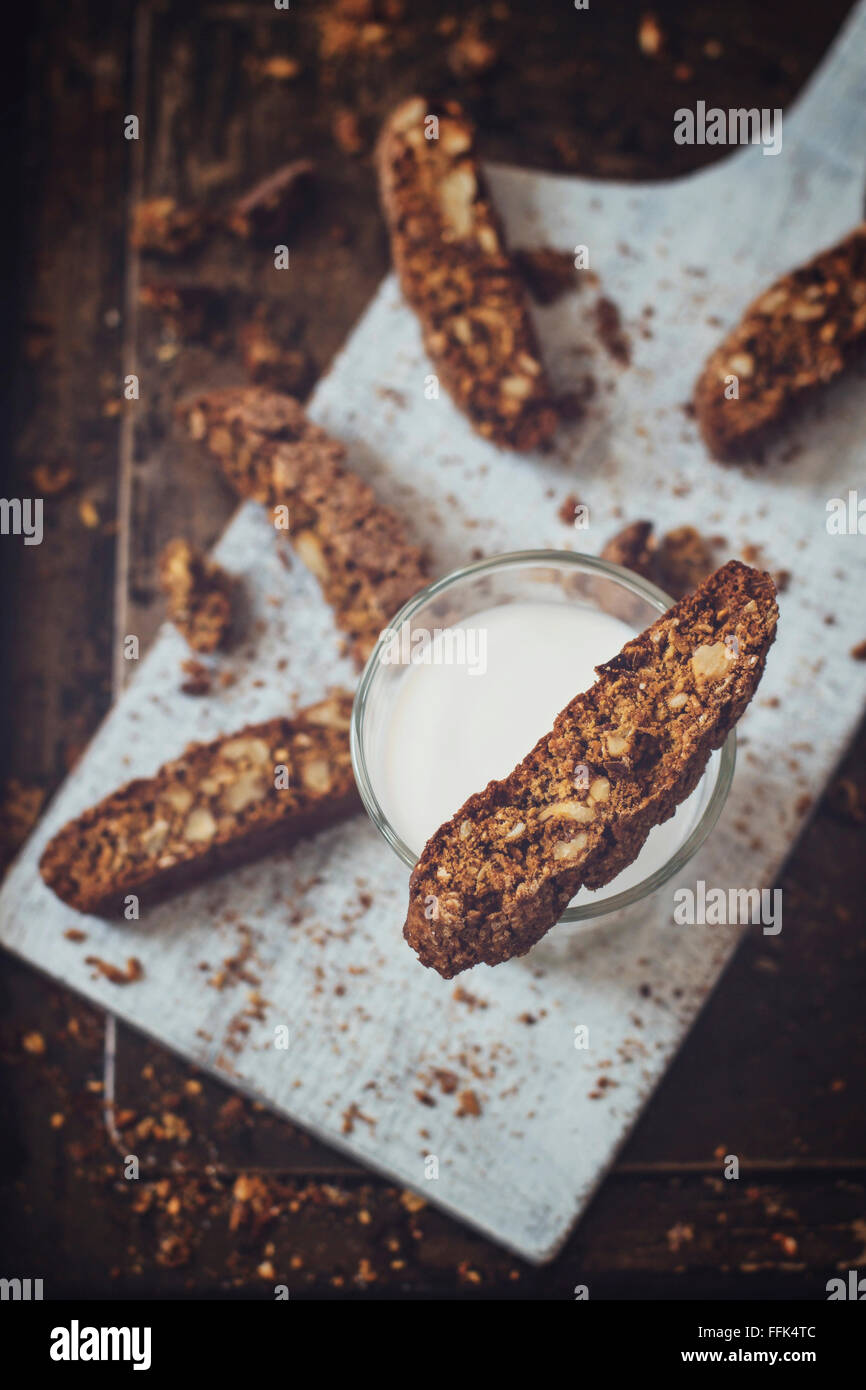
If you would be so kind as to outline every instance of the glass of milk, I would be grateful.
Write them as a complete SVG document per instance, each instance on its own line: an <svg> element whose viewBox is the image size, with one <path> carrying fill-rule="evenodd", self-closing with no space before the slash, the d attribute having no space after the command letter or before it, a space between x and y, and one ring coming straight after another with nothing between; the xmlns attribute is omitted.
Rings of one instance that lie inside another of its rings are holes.
<svg viewBox="0 0 866 1390"><path fill-rule="evenodd" d="M424 588L406 604L380 638L363 672L354 704L351 737L355 775L368 815L410 871L428 838L473 793L508 774L552 727L557 715L575 695L595 683L595 667L616 655L625 643L671 606L672 600L653 584L617 565L571 551L518 551L471 564ZM580 889L561 921L586 923L637 904L683 868L711 831L725 802L735 766L735 735L732 731L722 749L712 755L701 783L668 821L652 829L637 859L602 889Z"/></svg>

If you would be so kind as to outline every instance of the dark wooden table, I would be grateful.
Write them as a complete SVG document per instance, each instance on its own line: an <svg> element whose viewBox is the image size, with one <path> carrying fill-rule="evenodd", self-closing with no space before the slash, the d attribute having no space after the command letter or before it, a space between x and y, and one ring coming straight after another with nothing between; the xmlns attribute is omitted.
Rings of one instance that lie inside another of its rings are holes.
<svg viewBox="0 0 866 1390"><path fill-rule="evenodd" d="M18 181L9 231L18 326L6 374L7 496L50 495L41 547L3 536L6 793L1 825L8 848L80 755L121 679L120 638L134 631L145 646L161 620L153 558L173 532L212 542L234 505L222 483L163 445L172 402L192 383L245 379L236 346L241 326L259 316L271 326L301 392L325 369L388 266L369 153L380 120L393 101L415 89L460 97L479 120L486 157L607 177L655 177L685 171L713 152L672 144L672 109L683 104L786 106L826 48L848 8L844 0L654 6L655 25L640 22L643 9L600 5L579 13L564 3L441 4L400 17L401 3L295 4L287 14L260 3L134 4L127 0L34 0L31 32L7 109L18 124ZM866 793L866 733L862 730L784 874L785 930L777 939L750 934L566 1250L547 1268L536 1271L119 1027L117 1042L117 1146L102 1120L104 1017L11 958L2 957L2 1091L0 1182L3 1273L46 1278L46 1296L270 1296L276 1274L299 1296L570 1298L580 1282L596 1297L823 1297L827 1278L866 1262L863 965ZM312 157L320 170L318 197L293 239L291 287L275 289L238 248L220 241L183 264L132 260L126 232L130 205L144 195L219 203L282 161ZM174 344L156 316L138 307L138 285L161 281L206 288L209 326L203 341ZM120 1179L120 1156L131 1133L146 1164L139 1184ZM134 417L121 404L121 379L135 369L146 383ZM741 1180L723 1182L721 1155L741 1155ZM142 123L139 143L123 140L123 118L133 112Z"/></svg>

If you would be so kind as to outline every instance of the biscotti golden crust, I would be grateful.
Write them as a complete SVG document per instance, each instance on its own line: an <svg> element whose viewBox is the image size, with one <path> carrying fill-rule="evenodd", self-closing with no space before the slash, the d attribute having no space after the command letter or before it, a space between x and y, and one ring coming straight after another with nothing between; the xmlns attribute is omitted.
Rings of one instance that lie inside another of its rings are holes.
<svg viewBox="0 0 866 1390"><path fill-rule="evenodd" d="M388 119L379 138L377 157L382 201L390 233L393 258L405 297L419 317L427 350L444 385L481 435L503 446L527 451L545 444L555 432L557 418L521 279L507 251L504 235L477 160L473 127L457 103L436 104L417 96L401 104Z"/></svg>
<svg viewBox="0 0 866 1390"><path fill-rule="evenodd" d="M180 412L186 419L193 438L201 440L220 459L226 476L239 495L271 507L288 506L290 539L297 554L318 579L339 627L349 635L356 662L363 664L381 632L406 601L428 582L422 549L410 543L402 518L378 501L371 487L345 465L345 447L309 420L299 403L291 397L259 388L237 388L214 392L181 405Z"/></svg>
<svg viewBox="0 0 866 1390"><path fill-rule="evenodd" d="M177 537L167 543L159 557L159 581L167 600L168 615L194 651L210 654L226 644L231 623L233 582L230 575L215 563L209 560L185 538Z"/></svg>
<svg viewBox="0 0 866 1390"><path fill-rule="evenodd" d="M694 406L704 440L713 456L726 461L754 452L768 432L799 399L838 376L866 342L866 222L833 247L779 279L750 305L739 324L710 356L695 387ZM738 397L728 399L724 393L731 377L737 377Z"/></svg>
<svg viewBox="0 0 866 1390"><path fill-rule="evenodd" d="M508 777L473 795L427 843L411 877L409 910L403 934L424 963L448 978L481 962L493 965L528 951L557 921L580 887L601 888L637 857L651 828L669 818L700 781L711 752L720 746L749 703L762 674L778 617L771 577L732 560L598 669L599 679L590 690L577 696L558 716L552 729Z"/></svg>
<svg viewBox="0 0 866 1390"><path fill-rule="evenodd" d="M81 911L120 914L126 894L144 894L149 904L214 873L284 846L354 811L359 804L351 766L349 735L352 695L339 692L289 718L276 718L206 743L190 745L182 756L164 765L152 778L135 779L62 828L47 845L39 862L43 880L62 900Z"/></svg>

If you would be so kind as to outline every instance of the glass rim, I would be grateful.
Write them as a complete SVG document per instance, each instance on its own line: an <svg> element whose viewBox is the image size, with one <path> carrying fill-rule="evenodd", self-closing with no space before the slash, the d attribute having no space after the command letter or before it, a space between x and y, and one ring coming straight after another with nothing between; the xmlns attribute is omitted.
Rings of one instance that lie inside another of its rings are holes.
<svg viewBox="0 0 866 1390"><path fill-rule="evenodd" d="M539 565L560 566L584 573L595 573L612 580L647 602L662 615L675 601L655 584L623 566L580 552L549 549L535 549L508 552L467 564L428 584L409 599L380 634L362 672L353 703L350 732L350 750L355 779L366 812L376 828L411 873L418 858L394 828L375 794L363 747L363 727L371 686L378 668L387 633L398 629L426 604L463 580L490 572ZM706 804L695 826L680 846L659 868L636 884L605 899L569 906L559 919L560 923L588 922L634 905L664 885L693 858L716 824L727 799L736 766L736 729L732 729L721 748L714 783Z"/></svg>

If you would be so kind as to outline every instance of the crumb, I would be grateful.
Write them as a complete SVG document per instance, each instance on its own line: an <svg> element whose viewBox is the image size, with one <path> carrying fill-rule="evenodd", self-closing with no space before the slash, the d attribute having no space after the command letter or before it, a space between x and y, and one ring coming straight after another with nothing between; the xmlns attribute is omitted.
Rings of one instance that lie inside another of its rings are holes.
<svg viewBox="0 0 866 1390"><path fill-rule="evenodd" d="M598 300L595 310L596 325L600 340L612 358L626 367L631 361L631 350L629 340L622 328L620 312L616 304L610 298L603 296Z"/></svg>
<svg viewBox="0 0 866 1390"><path fill-rule="evenodd" d="M548 247L534 249L518 249L512 254L515 264L532 298L539 304L546 305L553 303L566 293L578 289L580 282L575 266L573 253Z"/></svg>
<svg viewBox="0 0 866 1390"><path fill-rule="evenodd" d="M159 581L166 598L168 615L193 650L199 653L211 653L226 644L232 619L233 578L220 566L206 557L186 539L178 537L168 542L159 556ZM202 676L199 670L191 674L200 681ZM187 693L206 693L197 689Z"/></svg>
<svg viewBox="0 0 866 1390"><path fill-rule="evenodd" d="M188 695L201 696L210 694L212 686L212 669L194 659L186 659L181 664L181 669L185 673L185 677L180 686L181 692Z"/></svg>
<svg viewBox="0 0 866 1390"><path fill-rule="evenodd" d="M866 819L866 803L859 787L852 778L840 777L832 784L827 794L827 801L830 810L837 818L852 824L862 824Z"/></svg>
<svg viewBox="0 0 866 1390"><path fill-rule="evenodd" d="M144 252L165 257L178 257L186 255L200 245L210 224L210 217L201 207L180 208L172 197L157 197L139 203L134 207L131 240L133 247Z"/></svg>
<svg viewBox="0 0 866 1390"><path fill-rule="evenodd" d="M99 526L101 518L97 508L91 499L87 498L83 498L79 503L78 508L79 517L83 525L89 529L95 529Z"/></svg>
<svg viewBox="0 0 866 1390"><path fill-rule="evenodd" d="M408 1190L404 1190L400 1195L399 1199L402 1206L411 1214L416 1214L427 1207L427 1200Z"/></svg>
<svg viewBox="0 0 866 1390"><path fill-rule="evenodd" d="M563 523L570 526L574 523L577 507L580 505L579 500L575 494L569 494L563 501L558 510L557 514Z"/></svg>
<svg viewBox="0 0 866 1390"><path fill-rule="evenodd" d="M332 122L332 133L335 141L342 152L349 155L358 155L364 148L365 142L357 114L349 108L341 107L335 112Z"/></svg>
<svg viewBox="0 0 866 1390"><path fill-rule="evenodd" d="M453 1094L458 1085L458 1078L456 1074L445 1069L434 1069L433 1076L440 1086L443 1094Z"/></svg>
<svg viewBox="0 0 866 1390"><path fill-rule="evenodd" d="M647 56L654 57L660 53L665 41L665 37L658 20L652 12L642 15L640 20L637 33L638 48Z"/></svg>
<svg viewBox="0 0 866 1390"><path fill-rule="evenodd" d="M126 968L122 969L96 956L89 956L84 959L87 964L94 966L97 972L114 984L121 985L132 983L142 978L144 972L140 962L137 958L133 957L128 958Z"/></svg>
<svg viewBox="0 0 866 1390"><path fill-rule="evenodd" d="M306 395L316 376L316 368L304 350L282 346L260 317L255 317L241 326L239 335L245 370L253 383L299 398Z"/></svg>
<svg viewBox="0 0 866 1390"><path fill-rule="evenodd" d="M750 565L758 565L762 564L762 548L758 545L748 543L742 547L741 556L744 562Z"/></svg>
<svg viewBox="0 0 866 1390"><path fill-rule="evenodd" d="M678 1222L671 1228L667 1231L667 1238L669 1249L673 1252L678 1252L682 1245L691 1242L694 1238L694 1228L690 1225Z"/></svg>
<svg viewBox="0 0 866 1390"><path fill-rule="evenodd" d="M59 496L69 488L76 480L77 476L74 467L66 462L58 462L52 463L44 462L34 466L31 472L31 477L36 491L45 496Z"/></svg>
<svg viewBox="0 0 866 1390"><path fill-rule="evenodd" d="M301 64L296 60L283 55L276 55L268 58L263 61L253 57L245 59L245 64L254 75L270 78L279 81L292 81L301 73Z"/></svg>
<svg viewBox="0 0 866 1390"><path fill-rule="evenodd" d="M376 1121L362 1113L358 1106L353 1101L344 1112L342 1118L341 1132L346 1136L354 1132L355 1121L359 1120L368 1125L371 1129L375 1128Z"/></svg>
<svg viewBox="0 0 866 1390"><path fill-rule="evenodd" d="M448 64L455 77L466 80L487 73L495 66L499 59L499 51L496 45L483 37L477 24L470 21L464 30L450 46L447 53Z"/></svg>
<svg viewBox="0 0 866 1390"><path fill-rule="evenodd" d="M481 1105L475 1092L469 1088L460 1093L458 1097L458 1107L455 1115L459 1118L467 1116L478 1117L482 1112Z"/></svg>
<svg viewBox="0 0 866 1390"><path fill-rule="evenodd" d="M452 997L456 1002L465 1003L472 1012L477 1008L486 1009L488 1006L487 1002L473 995L461 986L456 986L453 992Z"/></svg>

